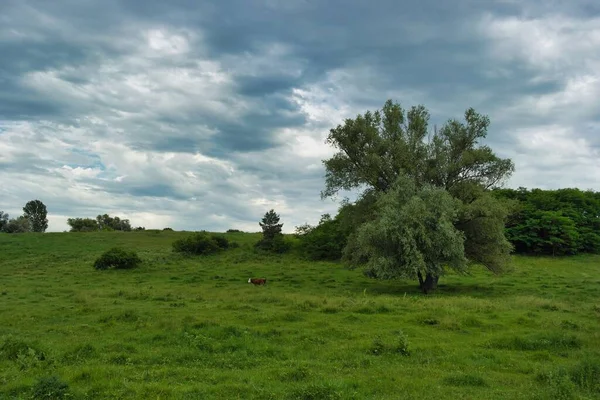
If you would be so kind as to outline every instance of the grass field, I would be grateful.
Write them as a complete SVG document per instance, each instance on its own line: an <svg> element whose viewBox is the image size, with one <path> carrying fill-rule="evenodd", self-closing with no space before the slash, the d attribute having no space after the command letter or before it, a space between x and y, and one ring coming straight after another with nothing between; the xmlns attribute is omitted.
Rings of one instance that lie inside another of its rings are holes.
<svg viewBox="0 0 600 400"><path fill-rule="evenodd" d="M54 376L68 385L69 398L82 399L540 399L600 399L600 257L544 258L515 258L513 272L497 278L480 269L465 277L451 275L441 278L438 293L426 296L419 293L416 281L372 281L335 263L304 262L294 255L267 256L254 253L250 247L260 236L252 234L226 234L242 246L215 256L186 258L172 253L171 243L186 233L145 231L125 233L64 233L0 235L0 399L31 398L39 378ZM144 262L138 269L97 271L91 267L98 255L115 245L137 250ZM268 277L266 287L255 287L246 282L251 275Z"/></svg>

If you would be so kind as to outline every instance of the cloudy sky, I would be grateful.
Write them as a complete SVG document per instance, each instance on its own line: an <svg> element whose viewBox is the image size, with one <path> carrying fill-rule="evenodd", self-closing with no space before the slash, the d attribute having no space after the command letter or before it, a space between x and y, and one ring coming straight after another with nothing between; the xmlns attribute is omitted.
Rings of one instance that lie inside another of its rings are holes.
<svg viewBox="0 0 600 400"><path fill-rule="evenodd" d="M359 0L127 0L0 0L0 209L16 217L27 200L41 199L49 209L50 231L65 231L67 217L94 217L101 212L130 219L134 226L195 230L260 229L257 222L268 209L276 208L288 233L303 222L316 223L323 212L335 213L337 203L319 198L324 185L322 161L333 153L324 142L329 129L361 112L380 108L389 97L407 107L422 103L431 111L433 123L461 117L468 106L488 115L492 122L487 141L501 156L513 158L517 170L507 186L600 189L600 1L476 0L439 1Z"/></svg>

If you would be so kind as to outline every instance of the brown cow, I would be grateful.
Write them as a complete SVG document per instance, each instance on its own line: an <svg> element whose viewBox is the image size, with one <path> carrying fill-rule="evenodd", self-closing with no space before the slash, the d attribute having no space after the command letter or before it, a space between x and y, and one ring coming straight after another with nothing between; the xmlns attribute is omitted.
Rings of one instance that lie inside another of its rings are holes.
<svg viewBox="0 0 600 400"><path fill-rule="evenodd" d="M255 285L265 285L267 281L267 278L249 278L248 283L251 283Z"/></svg>

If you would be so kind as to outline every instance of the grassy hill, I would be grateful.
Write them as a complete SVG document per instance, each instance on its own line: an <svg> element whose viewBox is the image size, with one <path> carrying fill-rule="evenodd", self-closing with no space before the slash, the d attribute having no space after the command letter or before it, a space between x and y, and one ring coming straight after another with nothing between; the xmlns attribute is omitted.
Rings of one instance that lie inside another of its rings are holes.
<svg viewBox="0 0 600 400"><path fill-rule="evenodd" d="M514 271L498 278L481 269L466 277L451 275L441 278L438 293L423 296L414 281L378 282L336 264L301 261L296 255L268 256L253 253L252 246L260 235L236 233L226 235L242 246L214 256L185 258L171 252L171 243L187 233L143 231L135 232L0 235L0 398L30 398L38 379L54 375L69 385L70 399L521 399L598 398L600 389L600 257L544 258L515 258ZM97 271L91 265L102 252L117 245L138 251L144 262L138 269ZM256 287L247 283L248 277L268 277L267 287Z"/></svg>

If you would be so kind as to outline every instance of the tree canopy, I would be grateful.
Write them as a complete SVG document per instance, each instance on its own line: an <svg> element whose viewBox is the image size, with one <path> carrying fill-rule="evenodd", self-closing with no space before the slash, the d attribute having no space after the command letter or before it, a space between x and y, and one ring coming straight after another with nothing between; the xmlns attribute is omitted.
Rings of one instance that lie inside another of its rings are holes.
<svg viewBox="0 0 600 400"><path fill-rule="evenodd" d="M362 194L353 207L363 209L360 216L354 213L352 207L345 207L347 218L356 221L345 250L346 259L353 265L364 264L382 279L426 273L421 286L426 280L435 281L443 271L442 265L451 265L460 269L464 264L456 254L462 252L465 262L481 263L494 272L501 271L508 261L511 247L504 234L504 224L509 212L506 202L493 197L489 190L502 184L515 169L512 160L499 158L489 146L480 143L487 135L490 119L470 108L464 113L464 122L452 119L431 134L429 130L429 113L422 104L407 111L389 99L380 110L359 115L330 130L327 141L338 150L330 159L324 161L326 171L323 198L336 195L340 190L363 189ZM442 220L432 223L434 212ZM445 208L443 212L437 209L436 201ZM425 237L432 242L430 247L424 245ZM443 233L445 237L432 240ZM452 242L451 248L442 248ZM449 228L450 222L456 232Z"/></svg>
<svg viewBox="0 0 600 400"><path fill-rule="evenodd" d="M43 202L39 200L32 200L27 203L23 209L24 213L24 217L28 219L31 227L31 231L36 232L45 232L48 227L47 209Z"/></svg>

